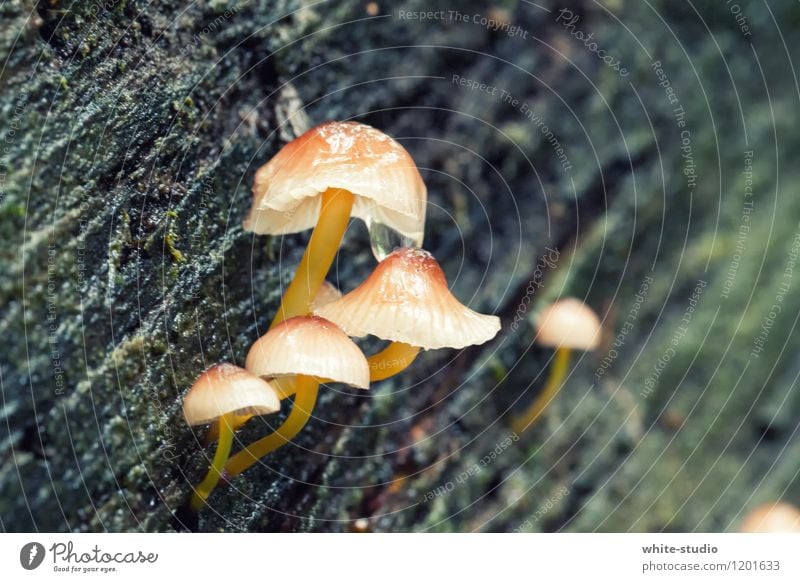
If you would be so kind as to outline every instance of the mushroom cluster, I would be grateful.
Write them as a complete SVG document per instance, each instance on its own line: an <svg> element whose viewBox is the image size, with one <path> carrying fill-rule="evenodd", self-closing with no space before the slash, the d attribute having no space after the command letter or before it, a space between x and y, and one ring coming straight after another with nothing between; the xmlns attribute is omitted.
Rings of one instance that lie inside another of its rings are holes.
<svg viewBox="0 0 800 582"><path fill-rule="evenodd" d="M472 311L452 295L440 265L430 253L422 249L428 191L412 158L399 143L375 128L356 122L329 122L315 127L285 146L255 174L252 205L243 227L257 234L291 234L314 227L309 243L267 333L254 343L246 356L245 369L229 364L216 365L200 376L184 397L184 414L189 425L212 423L208 441L219 440L207 477L194 490L190 507L199 511L224 474L230 477L240 474L261 458L291 441L310 419L321 384L340 383L367 390L371 382L387 379L405 370L423 349L462 348L490 341L500 330L500 318ZM378 265L367 279L344 297L326 279L351 216L365 221ZM230 456L235 431L253 416L278 412L281 401L293 398L292 408L282 426ZM391 343L367 358L351 338L372 335Z"/></svg>

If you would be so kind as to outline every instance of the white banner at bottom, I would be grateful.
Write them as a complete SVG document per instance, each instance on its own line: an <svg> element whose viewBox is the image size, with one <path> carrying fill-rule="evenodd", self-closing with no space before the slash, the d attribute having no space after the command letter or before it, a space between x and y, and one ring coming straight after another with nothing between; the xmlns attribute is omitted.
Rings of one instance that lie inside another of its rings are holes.
<svg viewBox="0 0 800 582"><path fill-rule="evenodd" d="M171 580L245 580L242 576L256 576L261 580L337 582L435 580L479 581L506 580L577 580L579 575L594 580L715 580L800 581L800 535L796 534L5 534L0 536L0 569L3 580L107 580L112 581Z"/></svg>

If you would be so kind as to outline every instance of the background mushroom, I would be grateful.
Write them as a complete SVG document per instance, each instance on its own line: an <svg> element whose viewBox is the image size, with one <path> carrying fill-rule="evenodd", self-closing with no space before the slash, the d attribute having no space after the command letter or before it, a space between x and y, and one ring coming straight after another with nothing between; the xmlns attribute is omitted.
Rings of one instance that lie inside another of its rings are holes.
<svg viewBox="0 0 800 582"><path fill-rule="evenodd" d="M244 228L259 234L285 234L297 232L316 226L295 275L284 296L272 325L292 317L309 313L312 298L317 294L334 259L351 214L366 221L372 235L383 241L391 231L397 233L399 243L405 239L419 246L423 239L427 194L425 186L413 160L405 149L393 139L376 129L360 123L331 121L315 127L288 144L256 172L251 209L244 222ZM390 243L382 242L380 248Z"/></svg>
<svg viewBox="0 0 800 582"><path fill-rule="evenodd" d="M519 433L529 428L538 418L559 391L568 370L572 350L593 351L600 341L601 327L600 320L593 310L576 298L566 298L553 303L540 314L536 323L537 333L535 341L539 346L556 348L555 361L543 389L524 413L515 419L512 425L514 431Z"/></svg>
<svg viewBox="0 0 800 582"><path fill-rule="evenodd" d="M252 465L259 459L289 442L307 423L315 405L320 382L342 382L358 388L367 389L369 385L369 370L366 359L356 344L341 330L331 322L316 316L300 316L288 320L276 326L256 342L248 352L246 366L253 374L270 378L291 376L295 378L296 393L293 408L286 420L275 432L253 443L232 457L226 466L226 471L232 476L240 473Z"/></svg>
<svg viewBox="0 0 800 582"><path fill-rule="evenodd" d="M280 402L274 390L269 383L241 368L231 364L223 363L210 368L199 377L188 391L183 402L183 411L186 422L191 426L206 424L218 420L220 429L219 442L209 470L205 478L195 489L191 502L191 507L198 511L218 482L223 468L231 450L234 427L234 417L241 414L258 415L275 412L280 409Z"/></svg>
<svg viewBox="0 0 800 582"><path fill-rule="evenodd" d="M361 337L369 334L393 342L387 348L369 358L370 380L375 381L393 376L409 366L421 349L456 348L485 343L494 337L500 329L499 317L480 314L463 305L451 293L441 267L430 253L422 249L400 248L388 255L362 284L340 299L317 309L316 313L335 323L351 336Z"/></svg>

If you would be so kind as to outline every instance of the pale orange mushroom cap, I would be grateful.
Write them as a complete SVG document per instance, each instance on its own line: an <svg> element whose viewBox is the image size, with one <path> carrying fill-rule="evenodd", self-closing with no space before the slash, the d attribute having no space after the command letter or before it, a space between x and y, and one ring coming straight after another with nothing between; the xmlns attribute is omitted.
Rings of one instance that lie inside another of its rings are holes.
<svg viewBox="0 0 800 582"><path fill-rule="evenodd" d="M536 343L542 346L590 351L596 349L601 339L601 323L595 312L580 300L572 298L565 298L554 303L541 312L536 323L537 330Z"/></svg>
<svg viewBox="0 0 800 582"><path fill-rule="evenodd" d="M342 382L358 388L367 389L369 385L369 367L365 356L355 343L340 329L333 323L317 316L298 316L287 320L273 328L253 344L246 357L246 367L252 373L266 378L302 374L336 382Z"/></svg>
<svg viewBox="0 0 800 582"><path fill-rule="evenodd" d="M800 533L800 510L791 504L783 502L763 504L750 511L745 517L739 529L742 533Z"/></svg>
<svg viewBox="0 0 800 582"><path fill-rule="evenodd" d="M199 376L186 395L183 402L183 412L187 423L192 426L210 423L226 414L246 415L260 415L275 412L280 409L280 401L273 387L267 382L244 369L228 363L223 363L212 367Z"/></svg>
<svg viewBox="0 0 800 582"><path fill-rule="evenodd" d="M315 310L316 313L336 323L349 335L359 337L370 334L386 340L401 342L426 349L457 348L485 343L494 337L500 329L499 317L480 314L466 307L451 294L441 267L429 252L419 249L402 248L394 251L379 263L371 275L357 288L340 299Z"/></svg>
<svg viewBox="0 0 800 582"><path fill-rule="evenodd" d="M359 123L330 121L311 129L285 146L266 164L257 171L253 188L253 203L244 223L244 229L261 234L288 234L312 228L318 220L321 204L321 194L329 188L345 189L355 196L352 214L370 224L375 221L385 224L421 245L423 236L427 199L426 187L412 158L398 142L373 127Z"/></svg>

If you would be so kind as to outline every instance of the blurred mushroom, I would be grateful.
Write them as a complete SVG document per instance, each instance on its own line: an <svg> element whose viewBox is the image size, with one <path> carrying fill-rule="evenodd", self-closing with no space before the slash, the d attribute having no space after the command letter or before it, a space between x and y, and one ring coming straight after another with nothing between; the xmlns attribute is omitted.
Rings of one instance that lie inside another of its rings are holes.
<svg viewBox="0 0 800 582"><path fill-rule="evenodd" d="M800 533L800 510L793 505L783 502L762 504L750 511L745 517L740 526L739 531L743 533Z"/></svg>
<svg viewBox="0 0 800 582"><path fill-rule="evenodd" d="M273 328L252 346L247 356L246 365L249 371L259 376L268 378L293 377L296 391L292 410L286 420L275 432L256 441L232 457L225 467L228 474L234 476L252 466L257 460L291 441L307 423L316 402L320 382L342 382L357 388L365 389L369 388L369 370L366 359L356 344L341 330L331 322L316 316L299 316L287 320Z"/></svg>
<svg viewBox="0 0 800 582"><path fill-rule="evenodd" d="M196 511L203 507L205 501L218 482L223 468L229 456L233 440L234 424L234 417L241 414L258 415L273 413L280 409L280 402L272 386L267 382L243 369L231 364L223 363L210 368L199 377L188 391L183 402L183 411L186 422L191 426L206 424L219 419L220 436L218 445L208 473L204 479L195 489L190 506Z"/></svg>
<svg viewBox="0 0 800 582"><path fill-rule="evenodd" d="M562 384L568 369L572 350L593 351L597 346L601 337L601 323L596 313L579 299L567 298L558 301L546 308L539 316L536 324L537 332L535 343L543 347L551 347L556 349L555 360L547 381L541 392L525 412L513 421L512 426L515 432L520 433L532 426L550 402L554 399Z"/></svg>
<svg viewBox="0 0 800 582"><path fill-rule="evenodd" d="M382 239L389 232L396 233L399 239L408 239L418 246L422 243L427 199L427 191L414 161L403 147L381 131L360 123L331 121L315 127L286 145L256 173L251 208L244 222L244 229L259 234L285 234L303 231L316 225L294 278L287 290L272 325L292 317L309 313L311 301L320 288L337 252L351 214L365 221L371 233Z"/></svg>
<svg viewBox="0 0 800 582"><path fill-rule="evenodd" d="M485 343L494 337L500 329L499 317L480 314L463 305L451 294L441 267L430 253L421 249L401 248L388 255L359 287L341 298L315 310L317 314L335 323L351 336L360 337L370 334L392 342L386 349L368 358L370 367L370 380L375 381L391 377L409 366L421 349L458 348Z"/></svg>

